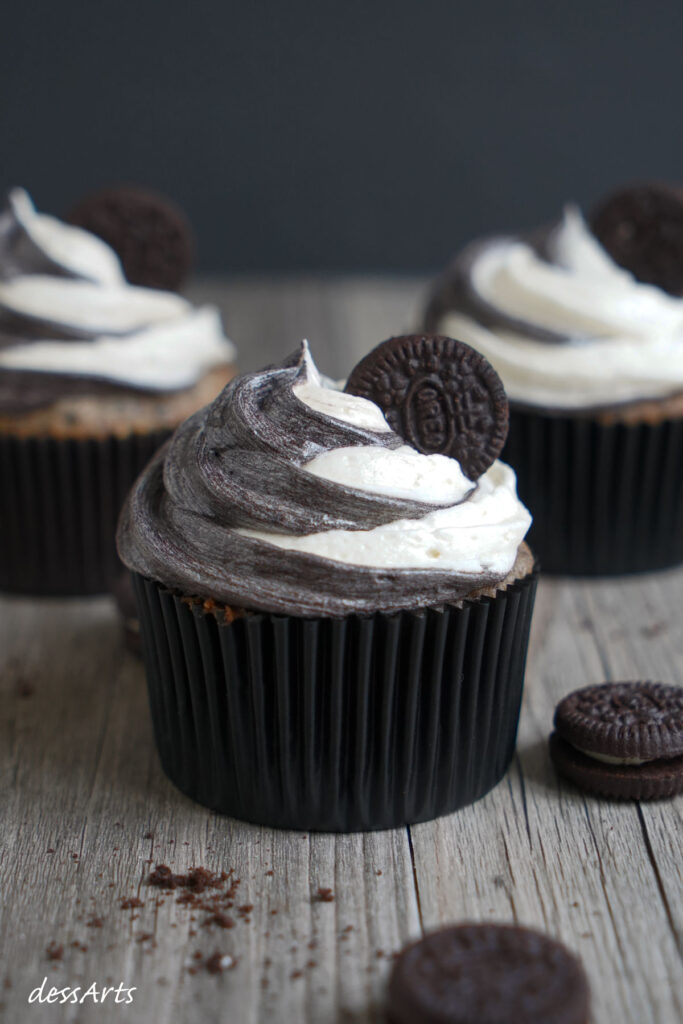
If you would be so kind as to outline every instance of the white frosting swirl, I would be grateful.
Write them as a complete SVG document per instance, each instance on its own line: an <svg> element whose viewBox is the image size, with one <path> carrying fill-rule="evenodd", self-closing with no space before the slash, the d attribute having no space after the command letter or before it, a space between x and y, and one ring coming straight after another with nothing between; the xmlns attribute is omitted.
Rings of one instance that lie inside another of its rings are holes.
<svg viewBox="0 0 683 1024"><path fill-rule="evenodd" d="M392 449L371 444L331 449L313 458L302 467L309 473L332 482L381 495L437 504L453 503L417 519L400 519L366 530L330 530L301 535L240 528L238 534L288 550L311 554L348 564L372 568L399 568L451 570L470 574L493 573L502 577L512 569L519 546L531 525L531 515L517 497L514 470L497 460L473 487L456 460L442 455L424 455L407 445ZM308 407L354 426L376 430L391 430L380 408L366 399L340 392L319 374L307 352L308 379L293 388L294 395Z"/></svg>
<svg viewBox="0 0 683 1024"><path fill-rule="evenodd" d="M479 349L497 370L511 399L528 404L559 408L589 408L667 396L683 389L683 299L674 298L658 288L638 281L628 272L618 267L591 233L577 208L568 206L561 221L548 238L549 260L542 259L530 244L516 238L501 238L482 244L469 269L469 287L494 313L484 324L469 310L446 312L438 329ZM533 328L543 328L557 335L556 341L534 339ZM515 329L504 322L507 316L519 322ZM495 323L495 313L501 313L501 324ZM532 336L523 333L527 323Z"/></svg>
<svg viewBox="0 0 683 1024"><path fill-rule="evenodd" d="M29 265L23 272L10 265L0 277L0 317L10 318L11 326L4 331L11 339L0 350L0 370L36 371L73 376L98 378L124 386L160 392L190 388L211 368L234 361L236 349L223 333L219 313L214 307L196 308L177 294L132 286L126 282L118 258L108 245L89 233L37 212L26 192L15 188L9 195L9 211L44 262L37 273ZM28 340L22 336L22 328L28 331ZM16 345L11 341L16 329Z"/></svg>

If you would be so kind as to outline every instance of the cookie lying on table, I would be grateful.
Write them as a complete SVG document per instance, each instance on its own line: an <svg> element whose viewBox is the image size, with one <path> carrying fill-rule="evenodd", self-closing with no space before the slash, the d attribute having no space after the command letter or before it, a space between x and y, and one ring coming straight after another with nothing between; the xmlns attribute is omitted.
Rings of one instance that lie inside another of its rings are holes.
<svg viewBox="0 0 683 1024"><path fill-rule="evenodd" d="M581 788L597 795L620 799L649 800L672 797L683 790L683 688L652 682L620 682L590 686L571 693L557 707L554 720L555 729L550 738L550 755L558 771Z"/></svg>
<svg viewBox="0 0 683 1024"><path fill-rule="evenodd" d="M589 1017L589 987L580 961L560 943L541 933L513 925L465 923L433 932L405 949L397 959L389 981L387 1015L390 1024L528 1024L587 1024Z"/></svg>

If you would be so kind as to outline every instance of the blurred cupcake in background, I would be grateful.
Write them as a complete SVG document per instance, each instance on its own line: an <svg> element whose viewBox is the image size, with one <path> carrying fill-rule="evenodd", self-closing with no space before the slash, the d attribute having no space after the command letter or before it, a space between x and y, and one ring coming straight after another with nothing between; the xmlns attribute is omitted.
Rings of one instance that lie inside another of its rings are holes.
<svg viewBox="0 0 683 1024"><path fill-rule="evenodd" d="M190 413L211 401L234 373L235 348L223 332L218 312L211 307L197 308L175 293L129 285L115 251L94 235L37 212L25 190L12 189L0 217L0 548L0 589L13 593L61 595L107 592L120 569L114 544L116 518L126 492L159 445Z"/></svg>
<svg viewBox="0 0 683 1024"><path fill-rule="evenodd" d="M484 354L500 374L510 400L510 431L503 457L516 469L520 496L535 513L530 540L544 570L557 573L599 575L659 569L683 562L683 191L668 186L646 185L628 187L602 201L588 224L576 206L567 207L558 222L529 235L497 236L473 242L457 256L435 287L425 313L425 326L464 340Z"/></svg>

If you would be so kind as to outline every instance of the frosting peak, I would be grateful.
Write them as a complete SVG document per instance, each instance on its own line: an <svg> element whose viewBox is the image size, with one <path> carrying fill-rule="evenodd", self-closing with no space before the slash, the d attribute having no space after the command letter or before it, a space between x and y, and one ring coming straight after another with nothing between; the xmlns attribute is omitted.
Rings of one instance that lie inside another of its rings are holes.
<svg viewBox="0 0 683 1024"><path fill-rule="evenodd" d="M119 553L128 567L187 595L211 598L233 606L298 615L338 615L432 605L457 600L478 587L491 585L509 573L531 518L516 497L513 471L497 462L476 485L465 477L455 459L418 454L390 429L378 407L368 400L341 393L322 381L305 344L281 366L235 378L212 404L185 422L138 480L122 513L118 534Z"/></svg>

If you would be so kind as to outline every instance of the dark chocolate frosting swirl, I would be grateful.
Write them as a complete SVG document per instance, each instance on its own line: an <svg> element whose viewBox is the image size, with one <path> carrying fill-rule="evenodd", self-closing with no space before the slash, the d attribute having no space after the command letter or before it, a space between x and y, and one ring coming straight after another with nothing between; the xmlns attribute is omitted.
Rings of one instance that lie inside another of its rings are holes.
<svg viewBox="0 0 683 1024"><path fill-rule="evenodd" d="M187 596L207 598L235 607L303 616L340 616L357 612L389 611L456 601L477 587L489 585L501 576L427 569L371 568L280 547L236 531L242 528L264 530L272 534L308 535L331 530L365 530L397 520L418 519L443 506L363 491L307 473L305 466L313 457L336 448L375 446L396 449L404 443L394 432L369 430L328 416L300 401L293 389L309 377L306 345L280 367L246 375L231 381L215 402L186 421L139 478L123 510L118 529L118 553L129 568Z"/></svg>

